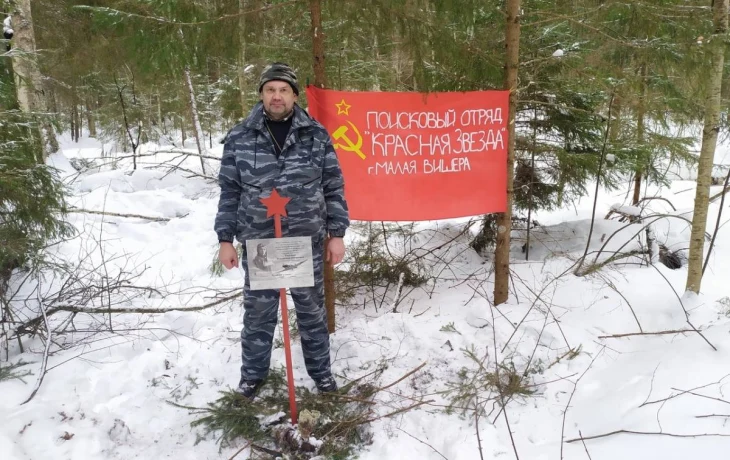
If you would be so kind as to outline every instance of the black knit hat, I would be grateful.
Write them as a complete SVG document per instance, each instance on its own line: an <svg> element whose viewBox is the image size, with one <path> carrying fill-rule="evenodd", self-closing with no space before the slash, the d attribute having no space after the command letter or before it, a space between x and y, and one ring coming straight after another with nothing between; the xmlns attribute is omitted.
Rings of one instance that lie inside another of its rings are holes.
<svg viewBox="0 0 730 460"><path fill-rule="evenodd" d="M285 63L275 62L274 63L267 65L260 76L259 91L260 93L265 83L275 80L283 81L289 84L292 88L295 94L299 96L299 88L297 82L297 77L293 70Z"/></svg>

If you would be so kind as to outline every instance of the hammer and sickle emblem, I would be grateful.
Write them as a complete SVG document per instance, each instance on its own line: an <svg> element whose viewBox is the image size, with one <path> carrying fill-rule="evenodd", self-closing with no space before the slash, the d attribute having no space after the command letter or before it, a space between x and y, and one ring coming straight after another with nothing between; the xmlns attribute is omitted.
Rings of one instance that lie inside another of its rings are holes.
<svg viewBox="0 0 730 460"><path fill-rule="evenodd" d="M356 153L361 159L366 160L366 155L361 150L363 139L359 131L353 123L346 119L346 121L357 136L357 141L353 142L347 134L348 130L348 126L340 126L333 134L333 138L336 140L342 140L343 143L338 143L334 144L334 148L340 148L347 151Z"/></svg>

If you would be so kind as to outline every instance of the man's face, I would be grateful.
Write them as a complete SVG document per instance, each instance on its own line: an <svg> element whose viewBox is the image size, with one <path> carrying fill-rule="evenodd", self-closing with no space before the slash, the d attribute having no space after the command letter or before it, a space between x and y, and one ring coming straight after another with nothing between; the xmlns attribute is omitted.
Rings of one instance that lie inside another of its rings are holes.
<svg viewBox="0 0 730 460"><path fill-rule="evenodd" d="M262 89L261 96L265 110L273 120L282 119L292 111L294 105L298 98L289 84L283 81L276 80L265 83Z"/></svg>

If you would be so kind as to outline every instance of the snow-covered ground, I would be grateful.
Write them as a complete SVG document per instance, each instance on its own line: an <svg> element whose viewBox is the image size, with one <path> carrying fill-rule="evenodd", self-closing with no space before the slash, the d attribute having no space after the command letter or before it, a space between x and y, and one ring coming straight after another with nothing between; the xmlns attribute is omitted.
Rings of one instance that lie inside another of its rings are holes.
<svg viewBox="0 0 730 460"><path fill-rule="evenodd" d="M663 265L610 265L590 275L577 278L571 268L584 249L589 227L593 196L563 209L533 216L544 227L533 230L529 261L520 249L525 240L514 239L513 292L508 303L491 310L491 266L468 247L470 236L459 236L465 220L418 223L420 239L441 257L431 268L442 273L438 283L410 293L397 307L340 308L332 341L333 368L341 382L367 374L382 362L389 365L380 380L391 383L425 362L425 367L380 396L382 414L402 407L403 395L434 402L372 424L373 442L359 453L361 459L510 459L518 452L520 460L723 459L730 458L730 283L730 224L721 227L699 296L683 295L687 269L671 270ZM113 314L115 333L96 334L79 346L58 352L57 346L85 336L81 333L59 338L38 394L24 406L40 369L43 342L26 340L24 353L12 347L10 362L28 361L32 376L0 383L0 459L228 459L243 445L220 448L215 439L189 427L194 416L167 401L201 407L237 383L240 361L239 335L242 319L241 305L228 303L200 311L174 311L151 316ZM142 272L134 284L155 287L162 292L133 297L127 306L164 308L196 306L211 302L212 289L236 291L243 283L240 268L215 277L209 268L218 248L212 226L217 204L217 187L186 172L201 167L196 158L174 160L184 170L142 169L132 173L129 159L77 175L68 159L99 157L102 146L91 138L79 144L65 141L63 154L51 158L66 175L73 192L72 205L83 209L170 219L162 222L81 212L71 214L72 222L84 235L55 247L56 255L72 262L107 260L107 271ZM476 371L479 366L463 352L472 348L490 370L495 365L495 343L499 362L523 372L529 365L530 396L512 398L503 414L492 400L476 422L474 413L446 412L448 384L458 382L461 369ZM636 224L607 240L626 223L603 219L614 204L624 204L625 191L600 192L591 248L595 252L608 240L607 251L639 249ZM694 195L692 181L676 181L669 187L651 193L669 199L677 210L660 200L649 202L653 210L690 218ZM658 241L672 250L688 248L689 227L681 218L662 219L653 226ZM666 331L689 328L685 312L707 340L695 333L605 338L617 334ZM292 343L296 384L312 387L304 369L300 346ZM720 201L710 206L708 229L712 233ZM284 364L283 348L275 348L272 361L276 367ZM144 157L145 167L175 155ZM571 442L611 433L607 437ZM49 279L44 290L55 289ZM247 458L248 449L235 458Z"/></svg>

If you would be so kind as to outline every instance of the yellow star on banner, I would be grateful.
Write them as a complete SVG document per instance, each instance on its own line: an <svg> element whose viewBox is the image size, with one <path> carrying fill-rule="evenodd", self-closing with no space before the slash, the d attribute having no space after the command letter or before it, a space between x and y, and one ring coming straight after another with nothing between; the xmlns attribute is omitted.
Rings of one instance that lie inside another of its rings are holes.
<svg viewBox="0 0 730 460"><path fill-rule="evenodd" d="M334 105L337 107L338 111L337 115L343 114L349 116L349 109L352 107L346 103L344 99L342 99L340 103Z"/></svg>

